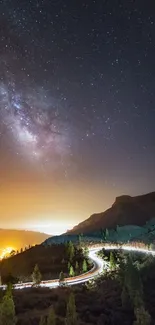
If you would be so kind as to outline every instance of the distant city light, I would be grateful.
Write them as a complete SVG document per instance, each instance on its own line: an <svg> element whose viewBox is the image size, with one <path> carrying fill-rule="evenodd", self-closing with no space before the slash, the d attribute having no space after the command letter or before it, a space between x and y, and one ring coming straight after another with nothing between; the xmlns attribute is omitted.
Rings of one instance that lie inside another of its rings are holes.
<svg viewBox="0 0 155 325"><path fill-rule="evenodd" d="M0 253L0 259L2 259L11 255L9 254L16 249L12 248L14 247L7 247L3 249L2 249Z"/></svg>
<svg viewBox="0 0 155 325"><path fill-rule="evenodd" d="M31 230L39 232L44 233L51 235L60 235L68 231L68 229L72 229L75 225L75 222L70 222L56 221L52 221L52 223L45 223L40 222L37 224L32 224L28 226L30 227L24 227L28 230Z"/></svg>

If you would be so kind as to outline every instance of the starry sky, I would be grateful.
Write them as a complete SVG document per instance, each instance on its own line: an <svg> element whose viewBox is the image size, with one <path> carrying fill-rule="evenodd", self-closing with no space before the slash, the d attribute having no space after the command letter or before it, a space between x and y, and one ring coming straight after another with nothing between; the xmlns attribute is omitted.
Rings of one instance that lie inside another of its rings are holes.
<svg viewBox="0 0 155 325"><path fill-rule="evenodd" d="M155 5L153 1L93 0L84 1L58 0L0 0L0 180L0 213L1 227L30 229L55 234L65 231L95 212L103 211L112 204L116 196L123 194L137 195L153 191L155 175L155 86Z"/></svg>

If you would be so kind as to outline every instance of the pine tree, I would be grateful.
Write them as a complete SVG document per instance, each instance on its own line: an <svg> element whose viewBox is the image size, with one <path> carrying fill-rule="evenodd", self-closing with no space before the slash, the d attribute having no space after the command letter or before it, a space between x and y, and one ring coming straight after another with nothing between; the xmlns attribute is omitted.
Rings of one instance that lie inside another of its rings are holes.
<svg viewBox="0 0 155 325"><path fill-rule="evenodd" d="M117 224L116 229L117 234L118 234L120 229L119 224L118 226Z"/></svg>
<svg viewBox="0 0 155 325"><path fill-rule="evenodd" d="M72 263L73 257L74 259L75 249L73 243L70 241L69 244L69 259Z"/></svg>
<svg viewBox="0 0 155 325"><path fill-rule="evenodd" d="M11 257L15 255L16 251L15 253L15 250L12 250L10 253L10 255Z"/></svg>
<svg viewBox="0 0 155 325"><path fill-rule="evenodd" d="M47 325L46 317L45 316L41 316L41 318L39 324L40 325Z"/></svg>
<svg viewBox="0 0 155 325"><path fill-rule="evenodd" d="M73 266L71 264L69 272L69 276L71 276L71 277L75 275Z"/></svg>
<svg viewBox="0 0 155 325"><path fill-rule="evenodd" d="M109 236L109 232L108 229L106 229L105 234L105 239L107 240Z"/></svg>
<svg viewBox="0 0 155 325"><path fill-rule="evenodd" d="M68 265L68 272L69 272L71 264L69 260Z"/></svg>
<svg viewBox="0 0 155 325"><path fill-rule="evenodd" d="M6 294L7 297L12 298L12 290L13 286L11 282L10 281L7 285Z"/></svg>
<svg viewBox="0 0 155 325"><path fill-rule="evenodd" d="M143 304L142 302L143 294L143 288L140 276L139 277L139 273L136 267L133 263L131 257L128 257L126 266L125 279L126 284L130 298L135 308L137 307L137 308Z"/></svg>
<svg viewBox="0 0 155 325"><path fill-rule="evenodd" d="M88 256L89 251L87 246L85 246L83 250L84 256L86 259Z"/></svg>
<svg viewBox="0 0 155 325"><path fill-rule="evenodd" d="M104 241L105 239L106 235L105 237L105 233L104 229L101 229L101 237Z"/></svg>
<svg viewBox="0 0 155 325"><path fill-rule="evenodd" d="M79 245L78 245L79 247L80 249L82 244L81 239L82 239L80 233L78 236L78 241Z"/></svg>
<svg viewBox="0 0 155 325"><path fill-rule="evenodd" d="M87 263L85 259L83 260L82 269L84 273L87 272Z"/></svg>
<svg viewBox="0 0 155 325"><path fill-rule="evenodd" d="M110 252L110 269L113 270L115 269L116 265L115 257L114 256L113 252Z"/></svg>
<svg viewBox="0 0 155 325"><path fill-rule="evenodd" d="M61 271L59 277L59 283L60 285L64 285L65 276L64 275L63 271Z"/></svg>
<svg viewBox="0 0 155 325"><path fill-rule="evenodd" d="M7 291L2 300L2 303L0 305L0 325L15 325L17 323L17 319L15 315L15 309L14 302L11 294L11 297L10 294L8 295Z"/></svg>
<svg viewBox="0 0 155 325"><path fill-rule="evenodd" d="M79 270L79 265L78 261L76 261L75 268L76 276L78 274Z"/></svg>
<svg viewBox="0 0 155 325"><path fill-rule="evenodd" d="M51 307L47 318L47 325L55 325L56 323L56 317L53 307Z"/></svg>
<svg viewBox="0 0 155 325"><path fill-rule="evenodd" d="M143 306L135 310L136 322L135 320L134 325L150 325L151 323L151 318L150 314L146 311L144 307Z"/></svg>
<svg viewBox="0 0 155 325"><path fill-rule="evenodd" d="M83 234L81 232L78 236L78 241L79 243L80 244L78 245L80 250L82 247Z"/></svg>
<svg viewBox="0 0 155 325"><path fill-rule="evenodd" d="M34 268L34 270L32 274L32 278L33 282L35 285L39 285L41 281L42 277L38 266L37 263Z"/></svg>
<svg viewBox="0 0 155 325"><path fill-rule="evenodd" d="M77 323L77 315L76 311L75 298L73 293L71 293L69 297L68 303L67 305L66 320L66 325L76 325Z"/></svg>

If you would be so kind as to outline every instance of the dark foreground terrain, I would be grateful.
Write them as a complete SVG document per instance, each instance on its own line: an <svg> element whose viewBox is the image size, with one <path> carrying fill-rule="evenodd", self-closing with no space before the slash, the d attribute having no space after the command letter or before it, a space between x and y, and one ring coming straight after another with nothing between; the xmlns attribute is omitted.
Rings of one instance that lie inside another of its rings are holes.
<svg viewBox="0 0 155 325"><path fill-rule="evenodd" d="M38 245L16 255L0 261L0 272L3 284L7 283L11 276L11 282L16 283L20 281L25 282L32 281L32 274L35 266L37 263L42 276L42 280L49 280L59 278L60 271L64 272L65 276L69 275L71 265L73 266L73 270L75 274L79 274L83 272L83 261L86 260L87 262L87 256L84 255L82 248L76 248L70 243L67 244L72 246L62 245L56 245L48 246ZM91 268L91 264L87 263L87 269Z"/></svg>
<svg viewBox="0 0 155 325"><path fill-rule="evenodd" d="M76 324L113 325L123 324L128 325L151 325L155 324L155 288L154 284L155 280L155 259L151 256L145 256L142 254L123 255L118 253L106 254L103 251L103 258L109 263L110 271L104 273L101 277L86 285L76 286L72 288L66 287L61 287L54 289L47 289L35 288L13 291L13 297L15 305L16 313L18 320L17 325L39 325L41 316L48 315L51 306L53 307L56 317L56 325L70 324L66 320L66 316L67 304L70 293L73 292L75 298L75 302L77 315L77 320Z"/></svg>

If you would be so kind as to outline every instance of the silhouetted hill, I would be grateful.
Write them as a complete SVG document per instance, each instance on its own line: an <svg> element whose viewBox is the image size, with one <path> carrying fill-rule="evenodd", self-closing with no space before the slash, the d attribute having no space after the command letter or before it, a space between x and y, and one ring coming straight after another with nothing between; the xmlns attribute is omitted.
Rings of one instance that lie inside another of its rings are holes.
<svg viewBox="0 0 155 325"><path fill-rule="evenodd" d="M117 197L112 207L105 211L105 212L94 214L87 219L76 226L71 230L67 232L69 234L88 233L107 228L115 228L118 224L119 226L130 225L135 225L142 226L149 220L155 217L155 192L153 192L148 194L134 197L129 196L125 195Z"/></svg>
<svg viewBox="0 0 155 325"><path fill-rule="evenodd" d="M63 245L47 247L45 247L42 245L37 245L33 247L14 256L4 259L0 261L0 272L2 279L7 278L10 274L14 277L23 281L32 281L31 275L36 264L38 265L44 279L50 279L58 277L61 270L66 271L66 264L61 265L65 253L65 249Z"/></svg>
<svg viewBox="0 0 155 325"><path fill-rule="evenodd" d="M14 279L14 282L21 281L33 281L31 276L35 266L37 264L41 272L43 280L47 280L54 279L59 277L60 271L64 272L65 276L69 276L68 271L68 256L66 246L62 244L57 245L53 245L49 246L41 245L37 245L26 250L13 256L5 258L0 261L0 272L2 280L5 283L9 281L10 277ZM82 272L82 263L85 258L81 249L75 247L74 252L74 256L72 260L72 265L75 269L76 262L78 262L79 268L79 273ZM92 267L91 263L88 268Z"/></svg>
<svg viewBox="0 0 155 325"><path fill-rule="evenodd" d="M18 230L4 229L0 229L0 249L2 249L8 247L13 247L14 249L18 249L26 247L24 246L39 244L45 240L50 236L44 233L30 231Z"/></svg>

